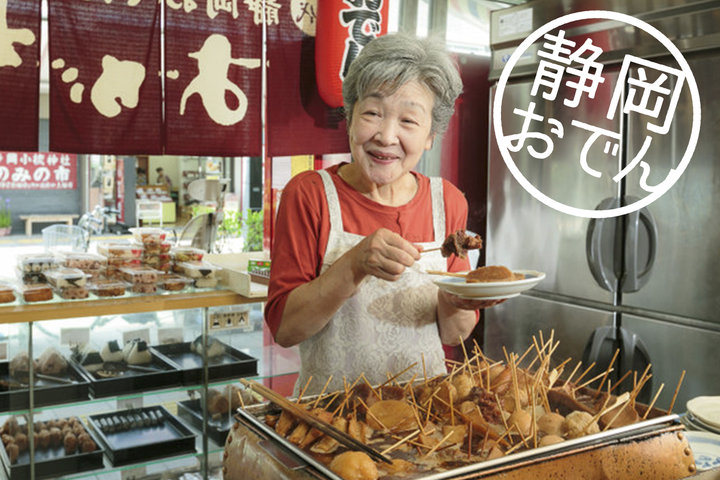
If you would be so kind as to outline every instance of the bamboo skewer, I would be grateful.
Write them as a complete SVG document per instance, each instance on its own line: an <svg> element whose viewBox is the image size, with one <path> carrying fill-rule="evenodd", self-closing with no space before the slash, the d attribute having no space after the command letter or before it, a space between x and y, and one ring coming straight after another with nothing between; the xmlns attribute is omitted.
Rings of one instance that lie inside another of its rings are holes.
<svg viewBox="0 0 720 480"><path fill-rule="evenodd" d="M420 429L418 429L403 438L394 444L379 453L382 455L385 455L396 448L409 440L420 433Z"/></svg>
<svg viewBox="0 0 720 480"><path fill-rule="evenodd" d="M580 389L585 387L602 376L606 376L606 375L615 370L612 368L610 368L609 371L606 371L597 375L589 380L586 381L582 384L576 386L573 390L574 392L579 390Z"/></svg>
<svg viewBox="0 0 720 480"><path fill-rule="evenodd" d="M439 275L453 277L462 278L466 278L467 274L465 273L453 272L449 272L437 270L426 270L426 273L433 275Z"/></svg>
<svg viewBox="0 0 720 480"><path fill-rule="evenodd" d="M582 363L581 361L579 362L578 362L575 368L574 368L569 376L563 385L563 387L567 386L576 372L580 367Z"/></svg>
<svg viewBox="0 0 720 480"><path fill-rule="evenodd" d="M592 362L582 373L575 381L576 384L578 384L585 375L595 366L596 362Z"/></svg>
<svg viewBox="0 0 720 480"><path fill-rule="evenodd" d="M610 391L610 393L622 383L632 372L633 371L628 370L612 387L612 388Z"/></svg>
<svg viewBox="0 0 720 480"><path fill-rule="evenodd" d="M642 417L642 420L645 420L652 409L664 387L664 383L661 383L660 387L659 388L645 412Z"/></svg>
<svg viewBox="0 0 720 480"><path fill-rule="evenodd" d="M602 379L598 387L596 394L594 398L598 398L597 397L600 393L609 373L610 373L612 366L614 363L619 353L619 348L615 350L615 351L610 363L609 364Z"/></svg>
<svg viewBox="0 0 720 480"><path fill-rule="evenodd" d="M328 385L332 379L333 375L330 375L324 385L312 406L312 408L316 408L318 404Z"/></svg>
<svg viewBox="0 0 720 480"><path fill-rule="evenodd" d="M308 379L305 385L300 392L296 400L296 404L299 404L305 392L309 386L310 383L313 377L312 378L312 374Z"/></svg>
<svg viewBox="0 0 720 480"><path fill-rule="evenodd" d="M669 408L667 412L668 414L672 413L672 410L681 385L683 381L686 372L687 371L683 370L681 376L677 385Z"/></svg>
<svg viewBox="0 0 720 480"><path fill-rule="evenodd" d="M373 418L384 430L388 430L388 428L371 412L368 406L362 399L358 398L358 400L366 409L366 415L367 415Z"/></svg>
<svg viewBox="0 0 720 480"><path fill-rule="evenodd" d="M468 429L468 448L467 457L469 461L471 459L472 447L472 432L473 426L472 422L469 422Z"/></svg>
<svg viewBox="0 0 720 480"><path fill-rule="evenodd" d="M446 434L440 442L431 448L424 456L425 457L429 456L431 454L439 448L439 446L443 444L454 432L450 431L447 435Z"/></svg>
<svg viewBox="0 0 720 480"><path fill-rule="evenodd" d="M385 382L378 387L378 388L382 388L384 386L388 384L405 373L412 368L414 368L417 364L417 362L415 362L390 378Z"/></svg>
<svg viewBox="0 0 720 480"><path fill-rule="evenodd" d="M426 386L427 382L427 377L426 366L425 362L424 353L421 353L422 367L423 371L424 383Z"/></svg>

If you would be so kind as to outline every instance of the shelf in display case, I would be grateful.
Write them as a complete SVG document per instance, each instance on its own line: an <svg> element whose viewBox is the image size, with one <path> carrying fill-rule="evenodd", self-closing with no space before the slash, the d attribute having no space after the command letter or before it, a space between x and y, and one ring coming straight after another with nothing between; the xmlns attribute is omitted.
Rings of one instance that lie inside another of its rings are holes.
<svg viewBox="0 0 720 480"><path fill-rule="evenodd" d="M214 289L199 290L178 292L165 292L147 295L129 294L120 297L92 298L80 300L64 300L56 298L52 301L33 303L16 303L0 306L0 323L18 323L69 318L152 312L157 311L187 309L255 303L265 301L266 297L257 297L249 298L228 290Z"/></svg>

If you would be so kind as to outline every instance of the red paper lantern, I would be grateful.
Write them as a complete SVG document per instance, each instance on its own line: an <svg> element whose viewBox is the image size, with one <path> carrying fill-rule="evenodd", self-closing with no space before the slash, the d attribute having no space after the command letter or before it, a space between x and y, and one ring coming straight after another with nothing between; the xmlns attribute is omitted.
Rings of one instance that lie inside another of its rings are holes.
<svg viewBox="0 0 720 480"><path fill-rule="evenodd" d="M337 108L343 106L342 91L342 82L351 62L355 59L360 51L370 40L387 33L389 0L318 0L316 37L315 42L315 60L316 82L320 96L330 107Z"/></svg>

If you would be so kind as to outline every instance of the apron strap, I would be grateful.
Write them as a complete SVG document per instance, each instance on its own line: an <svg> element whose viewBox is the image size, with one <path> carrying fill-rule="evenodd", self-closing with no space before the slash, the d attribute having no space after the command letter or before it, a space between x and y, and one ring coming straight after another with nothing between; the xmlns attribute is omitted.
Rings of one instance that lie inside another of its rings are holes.
<svg viewBox="0 0 720 480"><path fill-rule="evenodd" d="M317 173L321 176L326 194L326 200L328 205L330 225L331 231L339 232L343 232L344 230L338 195L337 191L329 173L325 170L317 170Z"/></svg>
<svg viewBox="0 0 720 480"><path fill-rule="evenodd" d="M434 235L434 242L439 246L441 245L445 238L446 223L444 201L443 179L439 177L430 177L430 183L432 199L432 208Z"/></svg>

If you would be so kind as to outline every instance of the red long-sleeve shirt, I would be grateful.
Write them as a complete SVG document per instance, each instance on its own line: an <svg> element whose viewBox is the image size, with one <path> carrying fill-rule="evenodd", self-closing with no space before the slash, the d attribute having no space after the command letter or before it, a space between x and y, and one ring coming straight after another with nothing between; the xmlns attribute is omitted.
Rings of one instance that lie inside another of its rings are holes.
<svg viewBox="0 0 720 480"><path fill-rule="evenodd" d="M265 312L265 320L273 335L278 331L287 297L293 289L316 278L320 272L330 230L329 212L322 180L317 173L308 171L294 176L282 192L276 222L272 252L271 278ZM412 243L429 242L434 240L430 178L415 173L418 182L418 191L412 200L406 204L398 207L385 206L371 200L361 194L345 182L337 173L340 164L328 169L337 190L345 231L365 236L369 235L382 227L397 233ZM446 226L443 239L453 232L466 229L468 206L464 195L450 182L443 180ZM448 271L465 271L470 268L469 261L451 255L448 259Z"/></svg>

